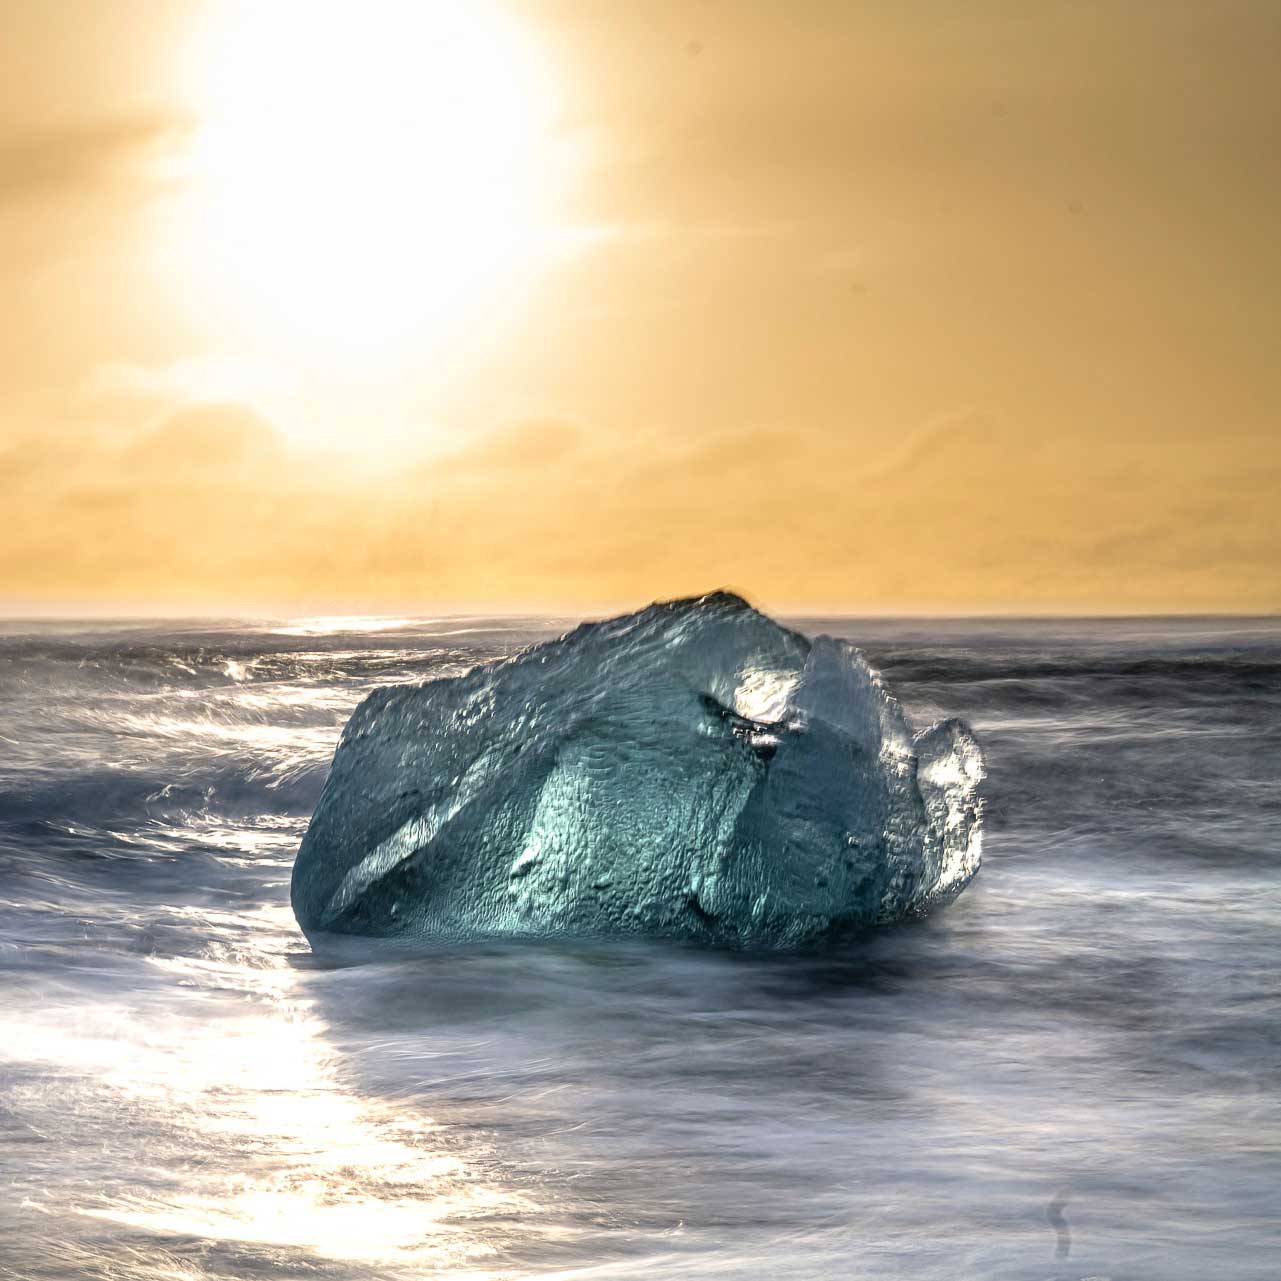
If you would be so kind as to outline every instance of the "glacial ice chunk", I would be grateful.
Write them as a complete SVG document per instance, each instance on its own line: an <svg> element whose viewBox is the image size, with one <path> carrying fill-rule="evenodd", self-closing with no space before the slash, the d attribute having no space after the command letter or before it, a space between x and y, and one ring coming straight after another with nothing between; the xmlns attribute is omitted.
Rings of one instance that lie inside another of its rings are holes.
<svg viewBox="0 0 1281 1281"><path fill-rule="evenodd" d="M506 937L662 936L751 948L785 948L923 911L958 894L979 867L982 758L968 727L949 719L914 737L895 699L855 647L823 635L811 640L772 621L732 594L722 593L652 605L634 614L580 626L563 637L455 677L377 690L359 704L343 734L326 784L296 860L292 885L293 910L310 939L336 934L445 940Z"/></svg>

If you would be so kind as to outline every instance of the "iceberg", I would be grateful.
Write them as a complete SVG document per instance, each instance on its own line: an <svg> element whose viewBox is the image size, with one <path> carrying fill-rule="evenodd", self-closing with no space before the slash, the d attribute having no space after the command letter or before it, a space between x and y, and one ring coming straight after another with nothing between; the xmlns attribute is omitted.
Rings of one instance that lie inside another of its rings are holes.
<svg viewBox="0 0 1281 1281"><path fill-rule="evenodd" d="M973 735L961 721L947 720L915 735L883 681L851 644L824 635L811 639L778 624L731 593L713 592L595 623L458 676L376 690L357 707L345 729L293 870L291 902L311 943L335 934L441 941L506 938L662 937L751 949L787 949L923 912L957 895L980 866L982 759Z"/></svg>

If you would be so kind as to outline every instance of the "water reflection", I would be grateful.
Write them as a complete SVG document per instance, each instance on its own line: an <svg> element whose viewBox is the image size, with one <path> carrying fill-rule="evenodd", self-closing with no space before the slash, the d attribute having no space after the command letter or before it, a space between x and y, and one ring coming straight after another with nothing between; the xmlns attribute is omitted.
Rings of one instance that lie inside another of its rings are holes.
<svg viewBox="0 0 1281 1281"><path fill-rule="evenodd" d="M413 1274L490 1275L473 1267L495 1252L475 1224L531 1208L528 1196L497 1187L458 1142L447 1143L433 1120L356 1093L346 1082L321 1020L310 1007L299 972L268 951L249 957L147 958L159 981L149 1002L6 1014L0 1021L4 1058L43 1068L46 1079L60 1078L63 1098L35 1100L53 1123L68 1112L105 1119L99 1157L127 1183L65 1188L73 1203L56 1210L141 1231L153 1246L154 1276L206 1276L168 1267L195 1242L249 1245L251 1258L271 1254L279 1265L297 1252L321 1260L411 1266ZM260 914L264 938L287 939L287 909L278 906ZM217 935L221 922L207 918L203 928Z"/></svg>
<svg viewBox="0 0 1281 1281"><path fill-rule="evenodd" d="M335 615L296 619L287 624L272 629L270 634L294 637L323 636L345 633L373 633L403 629L429 622L432 620L372 615L367 616Z"/></svg>

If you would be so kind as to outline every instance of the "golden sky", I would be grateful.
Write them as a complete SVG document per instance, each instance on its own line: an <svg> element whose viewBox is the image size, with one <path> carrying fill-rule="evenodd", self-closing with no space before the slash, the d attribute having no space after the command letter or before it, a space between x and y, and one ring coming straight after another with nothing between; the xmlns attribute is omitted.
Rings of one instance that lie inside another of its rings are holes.
<svg viewBox="0 0 1281 1281"><path fill-rule="evenodd" d="M727 585L776 610L985 612L1281 610L1281 5L1272 0L690 0L670 2L0 0L0 611L12 614L603 609Z"/></svg>

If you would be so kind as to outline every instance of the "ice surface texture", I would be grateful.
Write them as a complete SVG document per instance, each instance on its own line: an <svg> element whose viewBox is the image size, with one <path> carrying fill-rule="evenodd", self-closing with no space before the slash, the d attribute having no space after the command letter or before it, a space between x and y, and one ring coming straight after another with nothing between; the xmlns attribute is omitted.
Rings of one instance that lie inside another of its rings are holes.
<svg viewBox="0 0 1281 1281"><path fill-rule="evenodd" d="M565 636L456 677L377 690L351 716L293 871L294 912L309 938L338 934L442 940L505 937L659 936L754 948L785 948L922 911L959 893L979 864L982 757L967 727L951 719L913 737L898 704L855 648L827 636L810 640L775 623L732 594L716 594L652 605L637 613L579 627Z"/></svg>

